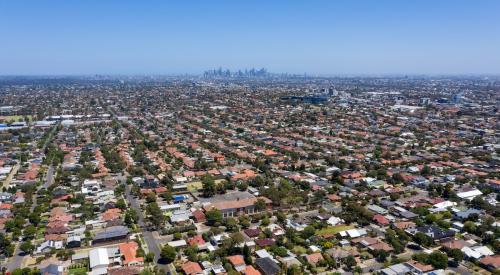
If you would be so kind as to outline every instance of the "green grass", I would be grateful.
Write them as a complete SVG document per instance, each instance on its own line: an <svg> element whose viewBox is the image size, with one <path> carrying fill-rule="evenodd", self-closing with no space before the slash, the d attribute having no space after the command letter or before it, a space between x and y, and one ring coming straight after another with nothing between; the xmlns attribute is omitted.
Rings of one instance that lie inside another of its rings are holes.
<svg viewBox="0 0 500 275"><path fill-rule="evenodd" d="M36 238L38 239L43 238L43 237L45 233L45 228L38 228L36 234Z"/></svg>
<svg viewBox="0 0 500 275"><path fill-rule="evenodd" d="M338 225L336 226L330 226L317 231L316 234L321 236L333 234L334 235L342 231L343 231L355 228L351 225Z"/></svg>
<svg viewBox="0 0 500 275"><path fill-rule="evenodd" d="M292 250L295 254L299 254L298 255L307 253L307 249L301 246L295 246Z"/></svg>
<svg viewBox="0 0 500 275"><path fill-rule="evenodd" d="M81 267L79 268L69 269L68 271L68 275L80 274L84 273L83 274L87 272L87 268L85 267Z"/></svg>
<svg viewBox="0 0 500 275"><path fill-rule="evenodd" d="M19 120L24 121L24 116L16 115L12 115L8 116L0 116L0 120L2 120L6 122L18 122ZM32 121L32 116L30 115L25 116L28 117L29 120Z"/></svg>
<svg viewBox="0 0 500 275"><path fill-rule="evenodd" d="M196 191L202 188L202 182L200 181L195 181L197 182L193 182L187 183L187 189L191 192Z"/></svg>

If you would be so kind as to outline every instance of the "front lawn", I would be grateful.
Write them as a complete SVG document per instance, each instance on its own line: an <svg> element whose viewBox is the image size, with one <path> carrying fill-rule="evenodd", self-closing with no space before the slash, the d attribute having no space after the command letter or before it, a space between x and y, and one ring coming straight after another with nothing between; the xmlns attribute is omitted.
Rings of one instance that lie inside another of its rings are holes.
<svg viewBox="0 0 500 275"><path fill-rule="evenodd" d="M68 271L68 275L77 275L86 274L87 272L87 268L85 267L81 267L79 268L69 269Z"/></svg>
<svg viewBox="0 0 500 275"><path fill-rule="evenodd" d="M336 226L331 226L321 229L316 232L316 234L321 236L328 235L334 235L342 231L343 231L355 228L351 225L338 225Z"/></svg>

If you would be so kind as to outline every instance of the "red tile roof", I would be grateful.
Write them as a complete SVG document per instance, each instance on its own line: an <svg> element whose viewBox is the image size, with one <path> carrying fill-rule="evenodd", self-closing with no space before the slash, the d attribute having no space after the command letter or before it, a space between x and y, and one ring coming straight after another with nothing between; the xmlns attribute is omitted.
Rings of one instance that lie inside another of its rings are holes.
<svg viewBox="0 0 500 275"><path fill-rule="evenodd" d="M194 262L185 262L187 263L183 264L181 268L186 275L190 275L195 274L202 273L203 271L201 267L198 263Z"/></svg>
<svg viewBox="0 0 500 275"><path fill-rule="evenodd" d="M136 252L138 248L138 246L136 242L130 242L126 243L120 243L119 246L120 253L123 255L124 259L123 264L127 265L132 262L137 262L141 263L144 261L143 257L136 257Z"/></svg>
<svg viewBox="0 0 500 275"><path fill-rule="evenodd" d="M232 265L236 267L236 266L245 265L245 263L244 259L242 255L232 255L234 256L230 256L226 257Z"/></svg>

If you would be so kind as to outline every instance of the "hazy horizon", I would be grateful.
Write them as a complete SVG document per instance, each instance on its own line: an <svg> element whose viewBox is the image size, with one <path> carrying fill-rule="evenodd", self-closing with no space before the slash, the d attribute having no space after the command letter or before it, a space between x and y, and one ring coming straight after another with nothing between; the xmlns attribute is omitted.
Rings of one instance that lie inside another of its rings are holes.
<svg viewBox="0 0 500 275"><path fill-rule="evenodd" d="M500 75L500 30L500 1L425 1L253 1L249 2L223 1L212 2L204 1L151 1L147 2L123 1L0 1L0 34L3 39L0 49L0 76L15 76L151 75L201 75L203 71L220 67L232 70L263 67L274 73L305 74L323 76L454 75Z"/></svg>

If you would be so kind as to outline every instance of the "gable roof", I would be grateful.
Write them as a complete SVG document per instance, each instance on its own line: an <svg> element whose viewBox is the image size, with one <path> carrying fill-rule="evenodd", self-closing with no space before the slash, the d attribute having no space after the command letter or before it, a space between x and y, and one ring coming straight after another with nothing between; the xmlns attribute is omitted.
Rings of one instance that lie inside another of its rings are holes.
<svg viewBox="0 0 500 275"><path fill-rule="evenodd" d="M234 255L226 257L233 266L236 266L245 265L245 263L244 259L242 255Z"/></svg>
<svg viewBox="0 0 500 275"><path fill-rule="evenodd" d="M120 253L123 255L124 259L124 264L127 265L132 262L143 262L143 257L136 257L136 251L137 253L138 246L136 242L130 242L126 243L120 243L119 246Z"/></svg>
<svg viewBox="0 0 500 275"><path fill-rule="evenodd" d="M261 275L261 273L252 266L251 265L247 265L249 266L246 266L245 270L241 272L245 275Z"/></svg>
<svg viewBox="0 0 500 275"><path fill-rule="evenodd" d="M255 260L255 265L266 275L274 275L279 273L280 269L280 268L271 258L265 257L267 258L259 258Z"/></svg>
<svg viewBox="0 0 500 275"><path fill-rule="evenodd" d="M201 267L198 263L194 262L186 262L186 263L181 266L183 267L181 267L184 273L188 275L202 273L203 271Z"/></svg>
<svg viewBox="0 0 500 275"><path fill-rule="evenodd" d="M480 260L481 264L485 265L490 266L496 269L500 268L500 255L496 255L494 256L487 256Z"/></svg>

